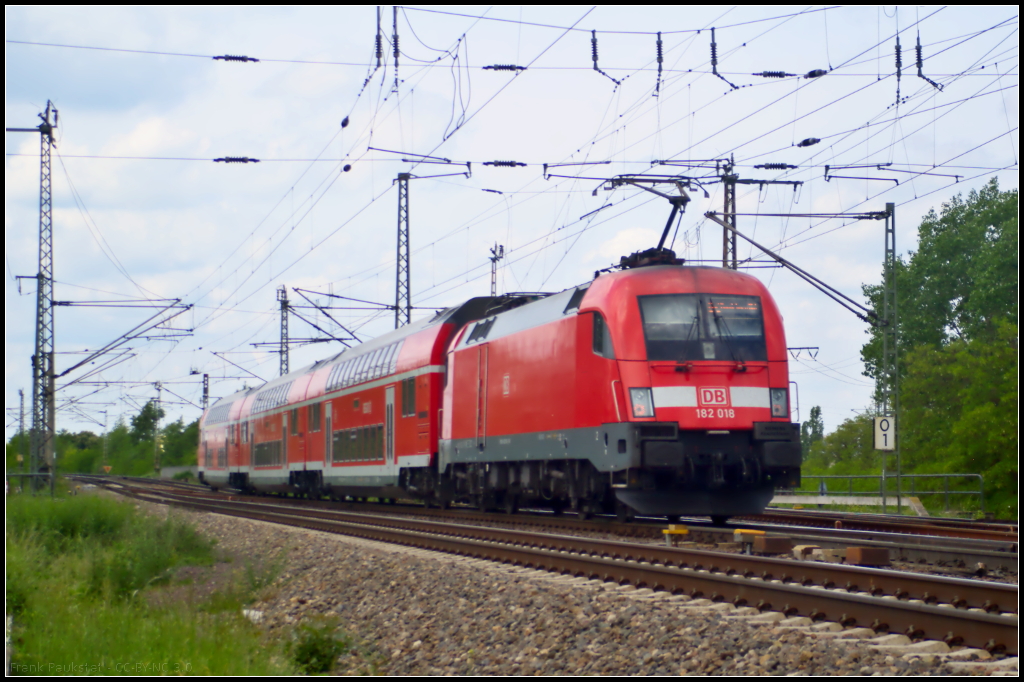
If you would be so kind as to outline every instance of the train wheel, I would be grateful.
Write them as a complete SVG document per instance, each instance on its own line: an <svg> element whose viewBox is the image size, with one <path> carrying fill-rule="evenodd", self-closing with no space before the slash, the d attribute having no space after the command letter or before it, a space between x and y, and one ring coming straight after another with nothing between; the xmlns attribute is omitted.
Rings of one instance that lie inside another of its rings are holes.
<svg viewBox="0 0 1024 682"><path fill-rule="evenodd" d="M680 521L680 516L678 515L667 515L667 520L669 524L676 524Z"/></svg>
<svg viewBox="0 0 1024 682"><path fill-rule="evenodd" d="M627 523L632 522L635 518L635 511L630 507L620 502L616 503L616 520L621 523Z"/></svg>
<svg viewBox="0 0 1024 682"><path fill-rule="evenodd" d="M712 524L718 526L724 526L731 517L726 515L711 515L711 520Z"/></svg>
<svg viewBox="0 0 1024 682"><path fill-rule="evenodd" d="M506 493L504 497L504 511L510 515L518 513L519 509L519 496L511 493Z"/></svg>

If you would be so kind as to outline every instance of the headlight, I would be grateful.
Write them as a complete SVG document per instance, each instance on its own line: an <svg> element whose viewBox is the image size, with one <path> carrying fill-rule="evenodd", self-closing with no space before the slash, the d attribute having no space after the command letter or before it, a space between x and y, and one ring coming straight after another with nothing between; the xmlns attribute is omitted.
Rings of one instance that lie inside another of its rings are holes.
<svg viewBox="0 0 1024 682"><path fill-rule="evenodd" d="M630 388L630 394L633 417L654 417L654 409L651 388Z"/></svg>
<svg viewBox="0 0 1024 682"><path fill-rule="evenodd" d="M787 389L782 389L770 389L771 405L771 411L772 417L788 417L788 410Z"/></svg>

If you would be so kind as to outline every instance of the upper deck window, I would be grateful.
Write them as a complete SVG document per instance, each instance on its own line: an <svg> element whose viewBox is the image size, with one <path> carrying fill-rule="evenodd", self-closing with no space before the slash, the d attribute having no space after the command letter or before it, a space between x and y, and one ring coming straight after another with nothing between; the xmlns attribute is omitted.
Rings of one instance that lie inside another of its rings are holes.
<svg viewBox="0 0 1024 682"><path fill-rule="evenodd" d="M697 360L762 361L767 359L762 311L759 297L716 294L671 294L638 297L642 315L648 360L693 361Z"/></svg>

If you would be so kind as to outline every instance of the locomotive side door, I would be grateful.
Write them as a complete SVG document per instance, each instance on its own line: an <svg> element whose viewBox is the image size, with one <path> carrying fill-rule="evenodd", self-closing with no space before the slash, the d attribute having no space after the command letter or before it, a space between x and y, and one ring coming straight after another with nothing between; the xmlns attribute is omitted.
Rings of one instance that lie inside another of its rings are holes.
<svg viewBox="0 0 1024 682"><path fill-rule="evenodd" d="M385 410L384 443L385 470L387 474L392 474L396 471L395 460L395 386L392 385L385 388Z"/></svg>
<svg viewBox="0 0 1024 682"><path fill-rule="evenodd" d="M478 446L485 445L486 431L487 409L488 361L488 345L484 344L477 347L478 378L477 385L476 436Z"/></svg>
<svg viewBox="0 0 1024 682"><path fill-rule="evenodd" d="M288 450L287 446L288 442L288 434L289 430L288 425L288 415L286 411L281 414L281 448L279 465L283 465L287 471L288 465Z"/></svg>
<svg viewBox="0 0 1024 682"><path fill-rule="evenodd" d="M332 424L331 407L332 402L328 401L325 405L325 466L330 467L333 462L332 444L333 438Z"/></svg>

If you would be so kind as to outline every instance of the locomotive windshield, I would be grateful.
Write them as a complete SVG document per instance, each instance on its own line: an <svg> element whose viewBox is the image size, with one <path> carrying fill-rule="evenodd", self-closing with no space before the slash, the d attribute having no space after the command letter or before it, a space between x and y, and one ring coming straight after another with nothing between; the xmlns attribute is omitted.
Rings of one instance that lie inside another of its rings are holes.
<svg viewBox="0 0 1024 682"><path fill-rule="evenodd" d="M681 361L704 360L763 361L767 359L762 312L759 297L716 294L670 294L670 295L639 296L648 360L674 360Z"/></svg>

